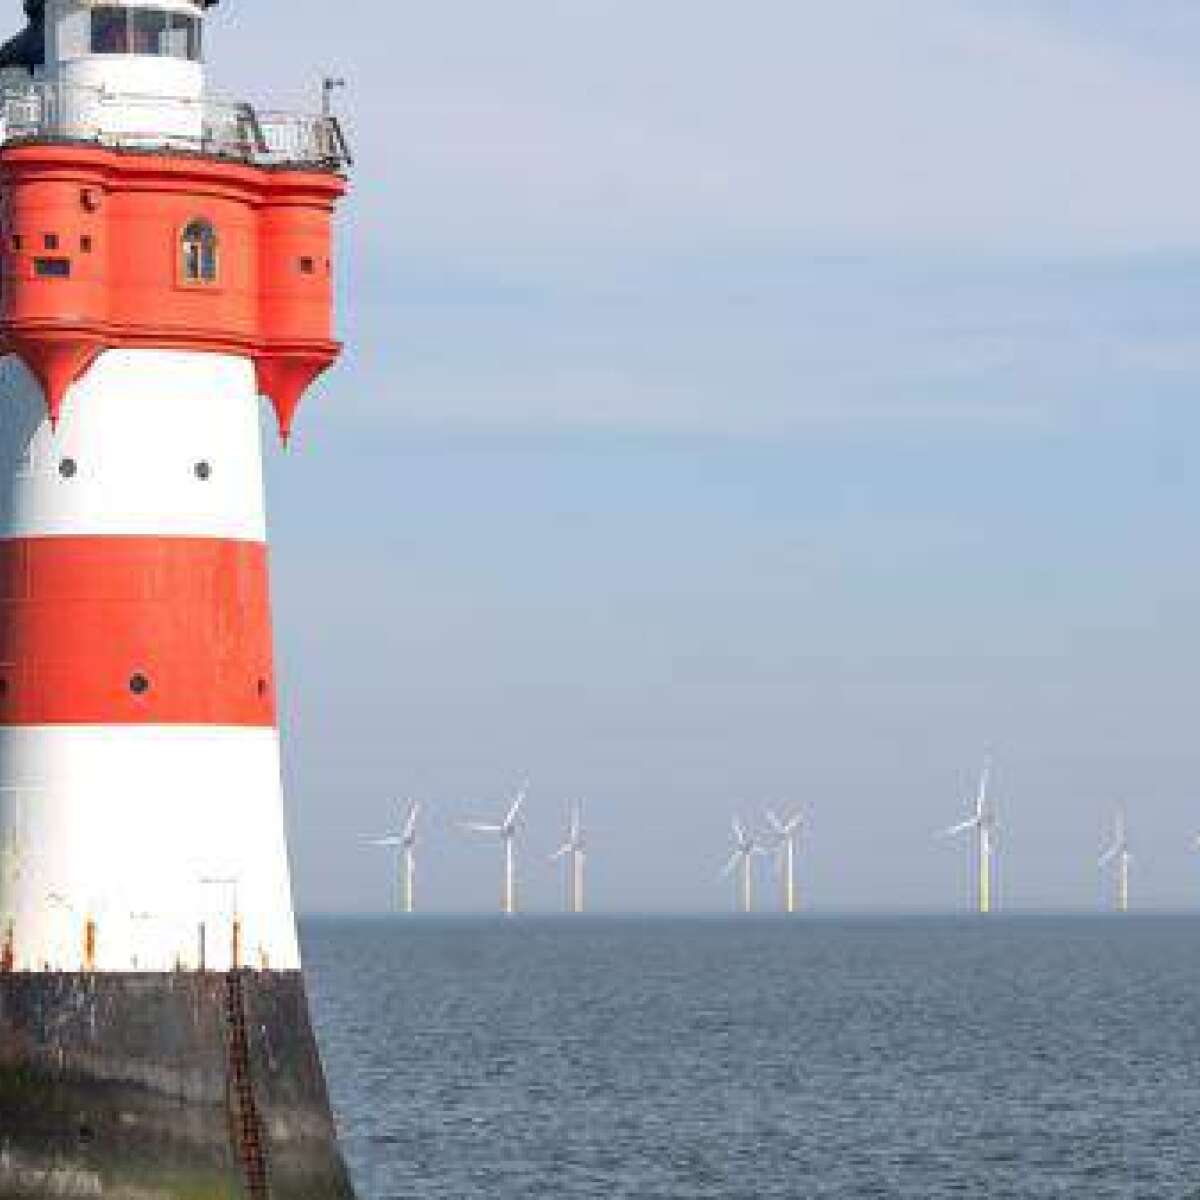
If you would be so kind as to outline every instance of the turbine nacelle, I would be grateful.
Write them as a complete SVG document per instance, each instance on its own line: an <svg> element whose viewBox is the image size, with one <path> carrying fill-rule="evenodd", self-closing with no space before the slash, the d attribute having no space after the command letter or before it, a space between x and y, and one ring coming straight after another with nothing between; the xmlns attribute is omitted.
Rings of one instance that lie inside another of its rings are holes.
<svg viewBox="0 0 1200 1200"><path fill-rule="evenodd" d="M732 827L735 840L735 849L731 857L723 869L722 873L728 876L741 862L747 864L753 856L767 853L765 848L747 832L739 817L735 817L732 822Z"/></svg>
<svg viewBox="0 0 1200 1200"><path fill-rule="evenodd" d="M414 848L416 844L416 828L421 807L419 802L410 800L407 804L407 809L401 809L406 814L402 819L399 833L371 840L370 844L375 846L397 848L408 850Z"/></svg>
<svg viewBox="0 0 1200 1200"><path fill-rule="evenodd" d="M585 848L582 831L582 814L580 805L574 805L571 811L566 840L550 857L551 862L557 861L569 854L577 855L582 857L585 853Z"/></svg>
<svg viewBox="0 0 1200 1200"><path fill-rule="evenodd" d="M512 801L502 820L497 823L487 822L465 821L461 823L463 828L474 832L493 833L499 834L505 840L511 839L515 834L517 827L517 821L527 795L528 785L524 784L518 791Z"/></svg>
<svg viewBox="0 0 1200 1200"><path fill-rule="evenodd" d="M793 838L802 828L804 821L803 813L798 812L787 818L780 818L773 810L768 810L766 814L768 822L778 838L783 839Z"/></svg>
<svg viewBox="0 0 1200 1200"><path fill-rule="evenodd" d="M1103 867L1118 859L1127 861L1132 857L1129 845L1126 821L1124 810L1118 810L1113 844L1098 858L1098 866Z"/></svg>
<svg viewBox="0 0 1200 1200"><path fill-rule="evenodd" d="M991 762L987 760L981 774L980 781L974 804L974 813L963 821L942 831L941 836L950 837L973 830L986 831L993 834L998 828L998 820L994 806L989 801L988 793L990 784Z"/></svg>

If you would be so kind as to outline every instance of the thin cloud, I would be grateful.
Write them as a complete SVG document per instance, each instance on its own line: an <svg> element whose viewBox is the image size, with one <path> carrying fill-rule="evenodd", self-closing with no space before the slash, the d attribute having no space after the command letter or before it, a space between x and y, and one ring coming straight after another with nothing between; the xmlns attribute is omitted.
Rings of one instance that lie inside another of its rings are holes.
<svg viewBox="0 0 1200 1200"><path fill-rule="evenodd" d="M721 244L906 248L953 247L974 253L1123 251L1200 243L1195 204L1200 168L1187 150L1200 117L1200 85L1110 42L1029 10L942 0L903 5L876 0L834 6L767 0L736 8L718 0L558 4L523 0L492 8L459 0L434 7L368 5L338 29L338 54L355 65L345 103L368 186L359 188L356 236L370 253L387 253L399 246L616 252ZM274 15L238 12L246 56L238 73L255 90L274 85L251 50ZM325 28L329 9L309 1L288 17L301 39Z"/></svg>

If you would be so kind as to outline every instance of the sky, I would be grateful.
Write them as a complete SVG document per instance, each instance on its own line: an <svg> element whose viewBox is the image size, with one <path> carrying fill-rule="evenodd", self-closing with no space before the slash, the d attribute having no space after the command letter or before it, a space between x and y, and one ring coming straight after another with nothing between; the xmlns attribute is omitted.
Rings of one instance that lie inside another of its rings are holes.
<svg viewBox="0 0 1200 1200"><path fill-rule="evenodd" d="M491 911L499 903L500 849L455 823L497 816L522 778L531 784L519 849L521 903L540 912L562 906L563 880L545 860L561 839L569 800L585 803L591 906L609 912L728 910L732 814L761 827L767 805L807 813L801 896L817 912L952 910L968 902L968 848L933 836L965 815L983 757L992 754L1002 827L1000 896L1009 908L1099 908L1112 894L1096 864L1118 803L1130 809L1135 905L1173 909L1200 905L1200 751L1194 729L1200 680L1200 471L1200 156L1200 10L1189 0L842 0L522 0L356 1L345 18L316 0L216 8L207 43L214 89L271 108L314 107L322 73L347 79L336 101L357 155L338 253L343 361L306 399L291 451L270 453L269 480L290 826L298 902L304 912L379 912L389 903L392 863L364 840L391 830L401 797L426 801L417 900L430 912ZM759 896L770 905L778 886L763 863Z"/></svg>

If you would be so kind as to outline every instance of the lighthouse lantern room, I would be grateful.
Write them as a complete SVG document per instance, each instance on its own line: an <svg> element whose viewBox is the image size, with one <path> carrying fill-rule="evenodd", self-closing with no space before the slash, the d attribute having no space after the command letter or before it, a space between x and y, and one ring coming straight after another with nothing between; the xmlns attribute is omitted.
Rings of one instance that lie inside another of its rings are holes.
<svg viewBox="0 0 1200 1200"><path fill-rule="evenodd" d="M281 436L290 436L300 396L341 350L332 333L332 220L350 159L334 115L264 114L248 103L212 102L205 93L204 23L216 0L160 0L156 5L74 0L25 0L27 28L0 49L0 896L0 1094L4 1099L0 1197L38 1195L50 1171L57 1196L150 1188L151 1195L349 1196L304 998L284 834L261 459L260 396L270 400Z"/></svg>

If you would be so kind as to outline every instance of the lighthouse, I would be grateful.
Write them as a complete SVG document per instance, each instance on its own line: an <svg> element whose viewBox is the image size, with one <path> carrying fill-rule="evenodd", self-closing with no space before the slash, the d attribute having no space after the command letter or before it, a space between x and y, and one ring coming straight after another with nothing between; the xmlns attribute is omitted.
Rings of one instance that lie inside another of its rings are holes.
<svg viewBox="0 0 1200 1200"><path fill-rule="evenodd" d="M332 333L332 218L350 163L341 128L331 113L285 114L210 96L205 81L205 21L217 0L24 0L26 28L0 49L0 765L0 1197L351 1197L337 1143L302 980L285 840L262 476L263 435L288 439L303 392L339 355Z"/></svg>

